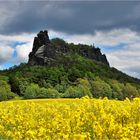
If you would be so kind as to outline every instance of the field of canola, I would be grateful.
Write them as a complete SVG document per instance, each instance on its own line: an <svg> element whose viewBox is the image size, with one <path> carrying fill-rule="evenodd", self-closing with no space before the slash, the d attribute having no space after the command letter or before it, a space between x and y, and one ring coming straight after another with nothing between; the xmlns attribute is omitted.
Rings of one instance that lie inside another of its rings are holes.
<svg viewBox="0 0 140 140"><path fill-rule="evenodd" d="M92 139L99 140L116 139L116 140L120 139L129 140L140 140L140 99L136 98L131 102L128 98L124 101L108 100L107 98L103 99L89 99L85 97L81 99L49 99L14 101L0 102L0 139L13 139L17 140L24 139L31 140L29 139L44 140L94 140Z"/></svg>

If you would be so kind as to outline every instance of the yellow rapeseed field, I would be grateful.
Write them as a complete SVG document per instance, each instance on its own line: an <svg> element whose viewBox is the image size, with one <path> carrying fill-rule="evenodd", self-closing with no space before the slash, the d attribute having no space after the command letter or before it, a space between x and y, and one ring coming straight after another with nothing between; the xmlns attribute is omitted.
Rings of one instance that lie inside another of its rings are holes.
<svg viewBox="0 0 140 140"><path fill-rule="evenodd" d="M116 139L116 140L120 139L125 140L140 140L140 99L136 98L131 101L128 99L124 100L126 101L108 100L107 98L101 99L90 99L86 97L80 99L50 99L30 100L8 101L0 103L0 139L13 139L18 140L23 139L28 140L32 139L39 140L94 140L92 139L99 140Z"/></svg>

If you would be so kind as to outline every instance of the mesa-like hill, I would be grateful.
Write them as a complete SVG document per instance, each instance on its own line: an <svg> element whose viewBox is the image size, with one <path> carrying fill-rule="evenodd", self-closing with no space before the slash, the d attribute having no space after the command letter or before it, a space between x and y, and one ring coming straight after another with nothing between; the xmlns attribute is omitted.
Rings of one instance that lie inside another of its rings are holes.
<svg viewBox="0 0 140 140"><path fill-rule="evenodd" d="M85 96L94 97L98 98L101 97L107 97L111 99L116 98L122 100L126 98L126 97L131 98L140 96L140 80L129 76L114 68L110 67L105 55L101 53L100 49L92 46L81 44L76 45L72 43L68 43L61 39L57 38L50 40L47 31L40 31L34 39L33 47L32 51L29 55L29 60L27 64L20 64L19 66L15 66L7 70L0 71L0 99L3 100L20 97L28 99L29 98L68 98L73 98Z"/></svg>
<svg viewBox="0 0 140 140"><path fill-rule="evenodd" d="M105 55L101 53L100 49L93 46L83 45L82 44L76 45L72 44L68 44L64 41L60 39L54 39L50 41L48 34L49 33L45 30L46 31L40 31L34 39L33 47L32 51L29 55L29 60L28 64L31 65L50 65L54 63L58 63L58 60L65 56L76 54L77 54L83 57L93 60L99 61L107 65L109 65L108 61L107 60Z"/></svg>

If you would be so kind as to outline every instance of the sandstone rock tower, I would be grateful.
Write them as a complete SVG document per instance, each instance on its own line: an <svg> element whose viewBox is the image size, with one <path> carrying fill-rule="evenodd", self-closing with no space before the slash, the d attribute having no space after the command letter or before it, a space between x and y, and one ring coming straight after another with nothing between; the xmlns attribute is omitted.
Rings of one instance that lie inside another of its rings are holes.
<svg viewBox="0 0 140 140"><path fill-rule="evenodd" d="M70 54L75 53L90 59L94 60L99 61L107 65L109 65L108 61L107 60L105 55L101 53L100 49L93 46L88 48L83 45L80 44L76 50L72 48L68 45L61 46L59 45L55 45L52 43L51 42L48 35L48 31L46 30L44 31L40 31L34 39L32 51L29 55L29 59L28 64L31 65L49 65L54 62L57 62L58 59L63 56L66 55Z"/></svg>

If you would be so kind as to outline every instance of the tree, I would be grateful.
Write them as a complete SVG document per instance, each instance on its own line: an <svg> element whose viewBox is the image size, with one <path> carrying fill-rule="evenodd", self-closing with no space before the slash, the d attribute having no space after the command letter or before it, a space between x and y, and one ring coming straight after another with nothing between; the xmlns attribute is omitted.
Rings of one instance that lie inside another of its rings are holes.
<svg viewBox="0 0 140 140"><path fill-rule="evenodd" d="M87 87L90 88L90 84L88 80L89 79L83 78L85 79L79 78L78 80L79 84L85 86L83 87Z"/></svg>
<svg viewBox="0 0 140 140"><path fill-rule="evenodd" d="M103 80L99 79L97 81L93 81L91 82L92 90L93 97L99 98L100 97L105 97L112 98L112 90L109 84L105 83Z"/></svg>
<svg viewBox="0 0 140 140"><path fill-rule="evenodd" d="M27 99L38 98L56 98L60 97L60 95L58 91L56 89L50 88L46 89L48 88L40 88L37 84L33 84L33 83L27 87L25 91L24 97Z"/></svg>
<svg viewBox="0 0 140 140"><path fill-rule="evenodd" d="M1 100L6 100L14 98L14 97L17 95L12 92L11 91L10 85L5 81L0 80L0 100L3 101Z"/></svg>
<svg viewBox="0 0 140 140"><path fill-rule="evenodd" d="M22 95L22 97L25 93L25 91L27 87L29 84L24 78L23 78L19 80L19 85L20 95Z"/></svg>
<svg viewBox="0 0 140 140"><path fill-rule="evenodd" d="M127 83L124 88L123 91L124 98L128 97L129 98L137 97L139 94L137 89L135 89L137 88L133 86L129 83Z"/></svg>
<svg viewBox="0 0 140 140"><path fill-rule="evenodd" d="M28 85L25 91L24 97L27 99L37 98L40 93L40 87L36 84L32 84L34 83L30 84L29 87Z"/></svg>
<svg viewBox="0 0 140 140"><path fill-rule="evenodd" d="M59 98L60 96L59 92L55 89L51 88L47 88L49 89L46 89L46 98Z"/></svg>
<svg viewBox="0 0 140 140"><path fill-rule="evenodd" d="M68 70L68 78L71 82L75 82L78 78L82 77L81 71L75 67L72 67L72 68Z"/></svg>
<svg viewBox="0 0 140 140"><path fill-rule="evenodd" d="M67 89L64 95L64 97L71 98L80 98L84 96L87 96L92 97L92 95L89 89L89 88L86 87L81 85L80 85L73 87L71 86Z"/></svg>
<svg viewBox="0 0 140 140"><path fill-rule="evenodd" d="M12 74L9 78L9 83L11 86L11 91L20 95L19 81L19 77L17 76L13 76Z"/></svg>
<svg viewBox="0 0 140 140"><path fill-rule="evenodd" d="M116 80L112 80L111 79L110 84L112 88L112 98L116 99L116 98L120 100L123 100L124 98L123 94L124 84L120 83Z"/></svg>

